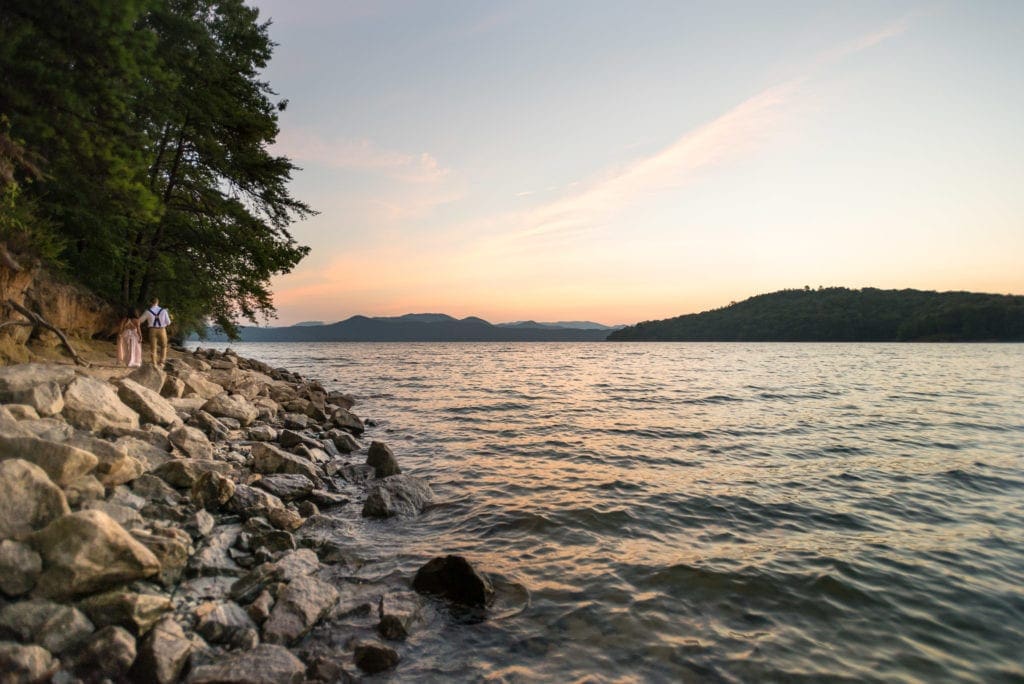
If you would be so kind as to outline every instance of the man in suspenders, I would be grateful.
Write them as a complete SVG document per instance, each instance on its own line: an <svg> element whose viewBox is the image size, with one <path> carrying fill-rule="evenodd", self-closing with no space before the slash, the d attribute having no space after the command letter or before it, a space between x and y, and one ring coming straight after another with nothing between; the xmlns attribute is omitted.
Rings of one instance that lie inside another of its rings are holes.
<svg viewBox="0 0 1024 684"><path fill-rule="evenodd" d="M166 360L168 348L168 342L166 328L170 325L171 321L169 314L165 308L160 307L158 298L153 298L148 309L143 313L142 322L148 326L149 332L149 341L151 348L151 358L154 366L158 366L158 358L157 345L161 345L161 352L159 356L159 367L162 367Z"/></svg>

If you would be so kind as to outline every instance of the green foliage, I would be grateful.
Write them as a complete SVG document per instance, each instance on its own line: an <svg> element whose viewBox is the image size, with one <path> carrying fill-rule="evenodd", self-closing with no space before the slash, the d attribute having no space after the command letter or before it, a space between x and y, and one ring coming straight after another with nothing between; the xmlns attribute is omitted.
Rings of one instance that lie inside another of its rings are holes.
<svg viewBox="0 0 1024 684"><path fill-rule="evenodd" d="M10 0L0 5L0 113L9 116L12 131L44 159L45 178L25 189L25 207L35 204L37 216L53 224L66 243L62 256L80 279L114 303L136 306L156 294L174 313L182 334L201 327L208 316L232 332L238 319L272 315L269 279L294 267L308 251L288 233L289 224L313 213L309 207L291 196L286 186L295 167L289 160L267 151L278 134L278 113L283 106L260 76L274 48L256 10L239 0L109 0L101 2Z"/></svg>
<svg viewBox="0 0 1024 684"><path fill-rule="evenodd" d="M940 293L931 291L830 288L786 290L754 297L720 309L658 321L648 321L611 333L609 340L814 341L1024 341L1024 296L953 292Z"/></svg>

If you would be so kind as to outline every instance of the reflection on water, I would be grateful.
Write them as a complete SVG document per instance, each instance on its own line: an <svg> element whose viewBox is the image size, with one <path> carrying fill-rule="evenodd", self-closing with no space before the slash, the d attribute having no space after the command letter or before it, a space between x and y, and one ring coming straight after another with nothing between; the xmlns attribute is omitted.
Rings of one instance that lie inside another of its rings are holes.
<svg viewBox="0 0 1024 684"><path fill-rule="evenodd" d="M441 552L464 553L495 574L507 590L500 619L472 626L446 623L413 638L394 678L601 681L923 680L995 681L1024 679L1019 650L1024 638L1024 352L1020 345L582 344L235 344L237 352L302 372L360 397L356 411L379 422L368 436L389 442L407 471L429 478L442 504L413 521L364 522L347 510L344 539L365 549L367 579L412 572L427 558Z"/></svg>

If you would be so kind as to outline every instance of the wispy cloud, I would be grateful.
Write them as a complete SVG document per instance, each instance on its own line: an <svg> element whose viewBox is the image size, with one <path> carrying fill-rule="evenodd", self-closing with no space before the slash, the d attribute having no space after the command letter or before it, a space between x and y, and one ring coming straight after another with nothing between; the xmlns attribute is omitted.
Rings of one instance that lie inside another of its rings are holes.
<svg viewBox="0 0 1024 684"><path fill-rule="evenodd" d="M410 153L384 149L367 139L326 139L311 133L298 130L282 131L274 150L300 163L312 163L335 169L349 169L377 173L395 180L411 183L440 183L451 176L451 169L442 166L429 152Z"/></svg>

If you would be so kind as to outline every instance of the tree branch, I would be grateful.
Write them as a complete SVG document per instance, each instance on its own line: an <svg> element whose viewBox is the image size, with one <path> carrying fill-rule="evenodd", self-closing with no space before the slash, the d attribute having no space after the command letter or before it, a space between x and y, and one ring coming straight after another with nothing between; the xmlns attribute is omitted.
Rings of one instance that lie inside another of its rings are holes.
<svg viewBox="0 0 1024 684"><path fill-rule="evenodd" d="M14 301L8 298L7 304L29 320L34 327L41 326L53 332L57 335L65 349L69 354L77 365L88 367L90 364L79 356L71 345L63 331L51 324L39 315Z"/></svg>

